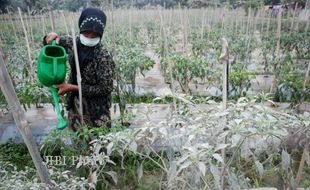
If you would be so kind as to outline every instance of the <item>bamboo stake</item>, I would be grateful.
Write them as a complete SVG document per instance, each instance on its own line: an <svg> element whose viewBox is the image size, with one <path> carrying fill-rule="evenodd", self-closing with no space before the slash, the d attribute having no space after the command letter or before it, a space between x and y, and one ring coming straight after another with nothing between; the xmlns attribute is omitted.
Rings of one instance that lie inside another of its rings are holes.
<svg viewBox="0 0 310 190"><path fill-rule="evenodd" d="M167 37L165 28L164 23L163 17L162 15L162 11L160 10L159 12L161 24L161 30L163 35L164 41L164 53L165 51L164 55L167 59L168 61L168 65L169 73L171 84L171 89L172 93L174 110L176 110L177 109L175 93L175 89L173 77L172 73L172 69L171 62L168 56L168 52Z"/></svg>
<svg viewBox="0 0 310 190"><path fill-rule="evenodd" d="M187 54L188 50L188 35L189 31L188 31L189 29L187 28L190 28L189 18L188 17L188 9L185 8L185 11L183 13L186 15L183 15L184 21L184 33L183 31L184 38L183 36L184 40L184 52L186 52Z"/></svg>
<svg viewBox="0 0 310 190"><path fill-rule="evenodd" d="M253 31L255 32L257 28L257 21L259 18L260 14L259 10L256 15L255 17L254 15L254 27Z"/></svg>
<svg viewBox="0 0 310 190"><path fill-rule="evenodd" d="M25 28L27 32L28 36L29 43L30 41L31 43L31 38L30 27L27 14L26 13L23 17L24 22L25 24Z"/></svg>
<svg viewBox="0 0 310 190"><path fill-rule="evenodd" d="M182 12L183 12L181 8L180 3L178 4L179 10L179 18L181 25L180 23L181 27L181 31L183 32L182 45L183 43L182 48L182 52L184 52L185 46L185 38L184 29L185 31L184 26L184 18ZM163 19L162 20L163 27L165 24Z"/></svg>
<svg viewBox="0 0 310 190"><path fill-rule="evenodd" d="M32 64L31 51L29 42L27 33L23 20L20 8L18 6L18 10L20 18L22 25L23 31L24 29L24 34L27 47L28 55L28 57L30 65L30 71L28 72L32 73L33 71ZM31 79L32 78L32 74L30 74Z"/></svg>
<svg viewBox="0 0 310 190"><path fill-rule="evenodd" d="M219 60L220 58L220 63L223 64L223 108L226 109L227 109L228 90L228 72L229 56L228 43L226 39L224 38L221 39L222 50L221 54Z"/></svg>
<svg viewBox="0 0 310 190"><path fill-rule="evenodd" d="M31 131L28 126L24 111L21 106L16 94L15 90L8 72L5 66L6 64L3 57L2 49L0 49L0 86L13 115L14 120L18 129L21 134L24 141L32 158L32 160L36 168L38 174L42 183L51 184L48 171L46 167L43 163L39 150L33 138Z"/></svg>
<svg viewBox="0 0 310 190"><path fill-rule="evenodd" d="M306 90L306 86L308 82L310 70L310 61L309 61L307 70L305 74L303 85L302 93L304 94Z"/></svg>
<svg viewBox="0 0 310 190"><path fill-rule="evenodd" d="M239 12L239 16L240 22L239 20L240 24L239 22L240 28L239 34L243 34L244 29L243 28L243 18Z"/></svg>
<svg viewBox="0 0 310 190"><path fill-rule="evenodd" d="M277 36L276 34L277 41L276 54L278 58L279 56L280 50L280 46L281 30L281 19L282 13L280 12L278 13L277 26Z"/></svg>
<svg viewBox="0 0 310 190"><path fill-rule="evenodd" d="M237 11L236 10L235 21L234 32L233 33L238 35L238 20L239 16Z"/></svg>
<svg viewBox="0 0 310 190"><path fill-rule="evenodd" d="M260 34L263 35L264 28L265 22L265 13L263 13L265 12L261 13L261 21Z"/></svg>
<svg viewBox="0 0 310 190"><path fill-rule="evenodd" d="M279 12L277 16L278 16L277 19L277 32L276 36L277 40L276 53L276 62L274 64L273 69L274 75L275 73L277 68L278 60L279 62L280 50L280 45L281 29L281 12ZM273 93L276 86L276 74L272 82L272 84L270 89L270 93Z"/></svg>
<svg viewBox="0 0 310 190"><path fill-rule="evenodd" d="M41 16L42 24L42 30L43 36L46 35L45 24L45 22L44 15Z"/></svg>
<svg viewBox="0 0 310 190"><path fill-rule="evenodd" d="M300 161L298 170L295 180L296 186L298 186L302 177L302 174L304 167L306 156L307 155L309 155L309 151L308 151L310 143L309 139L308 141L305 145L303 151L302 157Z"/></svg>
<svg viewBox="0 0 310 190"><path fill-rule="evenodd" d="M1 44L5 43L4 42L4 37L3 32L4 31L0 30L0 34Z"/></svg>
<svg viewBox="0 0 310 190"><path fill-rule="evenodd" d="M8 8L6 8L9 16L9 18L11 22L12 27L14 35L16 39L17 40L18 40L16 31L15 26L13 22L13 20L10 12Z"/></svg>
<svg viewBox="0 0 310 190"><path fill-rule="evenodd" d="M305 37L307 35L309 26L310 18L309 13L308 15L308 11L306 14L307 14L306 18L307 18L305 30L304 34L305 32ZM308 2L308 1L307 0L307 2Z"/></svg>
<svg viewBox="0 0 310 190"><path fill-rule="evenodd" d="M77 73L77 80L79 92L79 112L81 119L81 123L83 126L84 122L83 113L82 94L81 81L82 81L80 69L78 55L77 49L76 40L74 29L74 25L72 20L71 27L71 33L73 44L74 55L76 71Z"/></svg>
<svg viewBox="0 0 310 190"><path fill-rule="evenodd" d="M224 27L225 13L225 9L221 9L221 17L222 15L221 24L221 33L223 36Z"/></svg>
<svg viewBox="0 0 310 190"><path fill-rule="evenodd" d="M203 39L204 30L205 18L205 10L203 7L202 11L203 15L202 13L202 18L201 31L201 39Z"/></svg>
<svg viewBox="0 0 310 190"><path fill-rule="evenodd" d="M251 12L251 7L249 10L248 20L247 27L246 42L246 48L247 54L246 54L249 58L250 48L251 41L252 39L253 31L251 31L252 25L253 21L252 23ZM253 14L254 18L256 17Z"/></svg>
<svg viewBox="0 0 310 190"><path fill-rule="evenodd" d="M30 36L33 43L34 41L33 33L32 24L32 20L29 5L27 8L28 12L29 20L28 26L29 28L28 32L30 32ZM28 20L27 18L26 20Z"/></svg>
<svg viewBox="0 0 310 190"><path fill-rule="evenodd" d="M54 19L53 12L50 6L49 9L49 16L51 24L52 30L54 33L55 31L55 24Z"/></svg>
<svg viewBox="0 0 310 190"><path fill-rule="evenodd" d="M298 1L295 5L294 12L293 13L293 17L291 22L290 31L290 35L293 31L293 28L296 14L297 7L298 5Z"/></svg>
<svg viewBox="0 0 310 190"><path fill-rule="evenodd" d="M266 31L266 36L270 35L269 34L269 30L271 17L271 13L269 13L268 16L267 26Z"/></svg>
<svg viewBox="0 0 310 190"><path fill-rule="evenodd" d="M210 10L206 9L207 13L206 20L207 18L206 23L206 31L207 37L206 37L208 41L209 36L210 26L210 16L211 18Z"/></svg>
<svg viewBox="0 0 310 190"><path fill-rule="evenodd" d="M0 48L2 48L4 43L3 42L1 35L0 36L0 46L1 44Z"/></svg>
<svg viewBox="0 0 310 190"><path fill-rule="evenodd" d="M64 22L67 35L69 36L69 32L67 24L66 19L64 12L62 12L62 17Z"/></svg>
<svg viewBox="0 0 310 190"><path fill-rule="evenodd" d="M26 13L25 15L22 15L25 25L25 28L28 33L30 30L28 21L28 17ZM29 39L29 41L30 41L30 40Z"/></svg>
<svg viewBox="0 0 310 190"><path fill-rule="evenodd" d="M299 24L300 22L299 21L301 20L297 19L296 20L295 31L298 32L299 32ZM297 3L296 2L296 4L297 4Z"/></svg>
<svg viewBox="0 0 310 190"><path fill-rule="evenodd" d="M229 53L227 40L224 38L221 39L222 51L220 57L220 63L223 64L223 107L223 111L226 111L227 107L228 97L228 76L229 58ZM221 189L224 190L225 188L225 168L226 152L225 148L221 150L222 157L224 161L222 164L221 171ZM226 127L227 121L226 115L221 122L223 129L227 128ZM224 143L225 145L226 143L226 138L225 136Z"/></svg>
<svg viewBox="0 0 310 190"><path fill-rule="evenodd" d="M132 43L132 12L133 4L133 0L131 0L131 5L129 11L129 38Z"/></svg>
<svg viewBox="0 0 310 190"><path fill-rule="evenodd" d="M249 10L247 20L246 33L246 38L248 38L250 24L251 14L251 8L249 8Z"/></svg>

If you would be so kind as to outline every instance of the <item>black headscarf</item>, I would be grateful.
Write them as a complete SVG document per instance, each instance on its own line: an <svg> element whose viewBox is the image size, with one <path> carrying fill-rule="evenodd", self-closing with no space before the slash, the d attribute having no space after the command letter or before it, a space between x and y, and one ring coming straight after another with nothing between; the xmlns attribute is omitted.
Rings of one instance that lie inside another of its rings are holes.
<svg viewBox="0 0 310 190"><path fill-rule="evenodd" d="M90 7L85 9L84 9L81 14L79 20L79 25L80 33L87 32L85 31L90 31L98 33L101 40L106 23L106 14L99 9ZM95 50L99 44L93 47L86 46L82 44L79 38L77 38L77 42L76 40L77 46L78 56L81 74L86 65L90 62L95 58L94 50ZM72 82L77 85L76 70L74 58L74 56L72 61L71 59L72 66L71 64L72 76Z"/></svg>
<svg viewBox="0 0 310 190"><path fill-rule="evenodd" d="M90 31L98 33L100 36L101 38L106 24L106 16L104 12L99 9L90 7L83 10L79 19L79 25L80 33L87 31Z"/></svg>

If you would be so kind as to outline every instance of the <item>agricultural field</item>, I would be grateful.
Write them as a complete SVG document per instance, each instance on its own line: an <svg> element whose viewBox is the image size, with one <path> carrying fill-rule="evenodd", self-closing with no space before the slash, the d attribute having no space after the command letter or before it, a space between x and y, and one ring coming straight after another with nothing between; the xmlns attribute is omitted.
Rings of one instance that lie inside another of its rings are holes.
<svg viewBox="0 0 310 190"><path fill-rule="evenodd" d="M180 7L168 9L158 7L151 9L110 9L105 11L108 19L102 42L112 54L117 67L114 79L112 128L108 130L104 128L90 128L86 126L75 134L67 129L60 131L55 126L37 143L40 154L48 169L51 184L59 189L242 189L265 187L280 189L310 188L310 156L309 152L310 134L310 85L309 81L310 63L310 53L309 10L288 11L274 15L270 11L245 9L209 8L191 9ZM49 32L54 31L61 35L77 35L79 30L77 25L80 12L55 11L32 15L26 12L9 13L0 15L0 46L6 66L19 100L25 111L51 108L52 97L49 91L39 83L37 76L37 57L42 47L43 37ZM41 182L25 143L17 144L14 139L0 145L0 189L42 189L48 185ZM10 107L0 90L0 140L5 130L1 129L10 117ZM34 128L33 123L28 119L28 128ZM41 128L47 127L45 122L38 122ZM51 162L57 157L64 162ZM63 107L65 103L64 96L61 100Z"/></svg>

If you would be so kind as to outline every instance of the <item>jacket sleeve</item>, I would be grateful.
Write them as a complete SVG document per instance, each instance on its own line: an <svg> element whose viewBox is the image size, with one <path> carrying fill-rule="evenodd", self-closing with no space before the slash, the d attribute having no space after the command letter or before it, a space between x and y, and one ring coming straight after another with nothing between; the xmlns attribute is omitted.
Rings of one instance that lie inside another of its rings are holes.
<svg viewBox="0 0 310 190"><path fill-rule="evenodd" d="M102 55L98 58L96 68L97 85L91 85L87 84L82 81L82 94L84 97L103 96L109 96L113 90L113 78L115 66L113 59L111 54L105 50L103 50Z"/></svg>

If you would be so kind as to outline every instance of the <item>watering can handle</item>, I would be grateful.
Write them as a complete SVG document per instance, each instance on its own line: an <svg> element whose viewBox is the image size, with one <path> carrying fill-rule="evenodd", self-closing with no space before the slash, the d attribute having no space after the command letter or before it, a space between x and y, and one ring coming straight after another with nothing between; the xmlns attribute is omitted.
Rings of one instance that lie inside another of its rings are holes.
<svg viewBox="0 0 310 190"><path fill-rule="evenodd" d="M57 59L54 58L53 61L53 76L56 77L57 76L57 72L58 64L57 66L58 62L57 64Z"/></svg>
<svg viewBox="0 0 310 190"><path fill-rule="evenodd" d="M53 75L54 77L57 76L57 59L54 58L53 61ZM56 44L56 40L53 40L52 43L53 47L54 46L58 45Z"/></svg>

